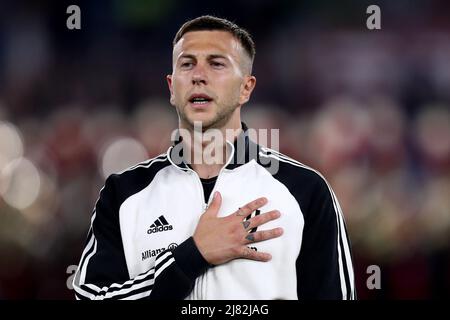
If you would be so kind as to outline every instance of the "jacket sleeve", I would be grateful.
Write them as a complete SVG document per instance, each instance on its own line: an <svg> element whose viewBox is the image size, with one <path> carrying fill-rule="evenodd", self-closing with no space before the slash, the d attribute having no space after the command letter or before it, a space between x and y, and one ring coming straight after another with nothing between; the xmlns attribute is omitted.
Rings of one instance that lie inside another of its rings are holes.
<svg viewBox="0 0 450 320"><path fill-rule="evenodd" d="M195 279L206 270L208 264L201 255L191 236L172 251L166 250L157 256L154 264L145 272L131 279L128 272L120 230L118 207L114 184L114 176L110 176L106 181L105 185L102 189L91 219L91 224L85 246L73 282L76 298L97 300L110 299L183 299L189 294L193 287Z"/></svg>
<svg viewBox="0 0 450 320"><path fill-rule="evenodd" d="M302 208L305 222L300 253L296 262L297 272L297 290L299 299L318 299L349 300L356 299L350 243L348 239L343 215L337 199L329 184L320 176L318 175L308 199L306 207Z"/></svg>

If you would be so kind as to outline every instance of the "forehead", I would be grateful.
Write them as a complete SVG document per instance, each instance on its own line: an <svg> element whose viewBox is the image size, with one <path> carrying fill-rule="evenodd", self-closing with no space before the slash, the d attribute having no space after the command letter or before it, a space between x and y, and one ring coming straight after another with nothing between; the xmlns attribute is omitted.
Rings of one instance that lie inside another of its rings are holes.
<svg viewBox="0 0 450 320"><path fill-rule="evenodd" d="M242 47L238 40L230 33L225 31L219 31L215 30L213 31L197 31L187 32L177 43L174 48L173 53L175 59L184 54L200 55L205 54L217 54L230 55L238 60L242 51Z"/></svg>

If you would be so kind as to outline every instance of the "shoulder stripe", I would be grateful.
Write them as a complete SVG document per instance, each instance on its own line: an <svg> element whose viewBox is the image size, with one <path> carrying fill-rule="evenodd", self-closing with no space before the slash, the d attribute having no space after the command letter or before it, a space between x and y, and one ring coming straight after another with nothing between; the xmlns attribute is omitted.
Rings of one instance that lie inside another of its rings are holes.
<svg viewBox="0 0 450 320"><path fill-rule="evenodd" d="M122 174L126 172L134 170L140 168L146 168L150 167L153 163L158 162L162 162L166 160L167 160L167 155L166 153L159 155L158 156L145 161L132 166L128 168L123 170L116 174Z"/></svg>

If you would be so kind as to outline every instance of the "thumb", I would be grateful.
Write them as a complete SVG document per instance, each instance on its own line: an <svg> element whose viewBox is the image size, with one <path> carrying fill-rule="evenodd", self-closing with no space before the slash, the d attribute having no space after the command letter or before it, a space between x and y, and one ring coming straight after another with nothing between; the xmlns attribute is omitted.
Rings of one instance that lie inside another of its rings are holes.
<svg viewBox="0 0 450 320"><path fill-rule="evenodd" d="M211 215L212 215L216 216L219 210L221 205L222 199L220 192L216 191L213 196L213 198L206 212Z"/></svg>

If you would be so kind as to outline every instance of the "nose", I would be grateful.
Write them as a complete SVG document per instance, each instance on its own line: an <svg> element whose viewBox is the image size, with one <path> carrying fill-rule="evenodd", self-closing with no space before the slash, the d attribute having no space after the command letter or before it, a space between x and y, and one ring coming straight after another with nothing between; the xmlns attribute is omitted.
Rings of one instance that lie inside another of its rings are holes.
<svg viewBox="0 0 450 320"><path fill-rule="evenodd" d="M207 83L207 77L205 72L204 67L199 64L195 66L195 67L192 74L192 84L195 85L199 85L201 84L206 85Z"/></svg>

